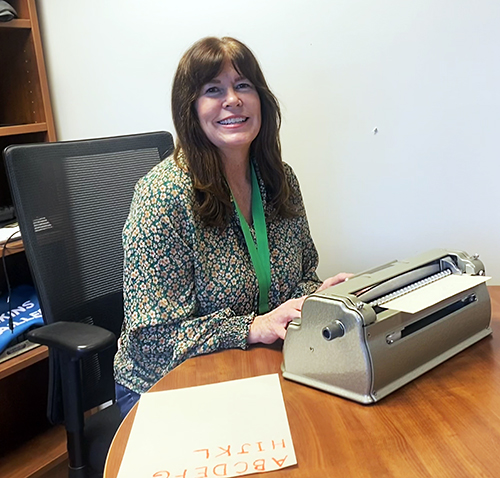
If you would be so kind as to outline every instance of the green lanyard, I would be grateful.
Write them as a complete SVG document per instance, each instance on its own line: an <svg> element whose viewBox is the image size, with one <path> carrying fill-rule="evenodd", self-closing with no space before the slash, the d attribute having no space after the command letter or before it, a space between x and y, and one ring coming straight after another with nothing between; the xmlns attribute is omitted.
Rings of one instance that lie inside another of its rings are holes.
<svg viewBox="0 0 500 478"><path fill-rule="evenodd" d="M252 214L254 225L257 245L255 244L246 220L242 214L235 200L234 202L251 260L257 277L259 289L259 313L265 313L269 311L268 296L271 282L270 257L264 210L258 182L254 169L253 164L251 164L252 186Z"/></svg>

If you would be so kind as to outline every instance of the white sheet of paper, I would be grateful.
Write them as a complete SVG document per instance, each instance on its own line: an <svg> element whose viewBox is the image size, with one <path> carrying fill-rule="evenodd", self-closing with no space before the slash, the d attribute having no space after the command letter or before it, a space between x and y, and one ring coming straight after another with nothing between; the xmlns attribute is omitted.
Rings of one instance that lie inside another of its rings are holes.
<svg viewBox="0 0 500 478"><path fill-rule="evenodd" d="M287 418L278 373L250 378L176 390L149 393L142 395L120 469L117 478L209 478L238 476L280 469L297 463Z"/></svg>
<svg viewBox="0 0 500 478"><path fill-rule="evenodd" d="M381 307L413 314L440 302L459 293L472 288L490 279L490 277L482 276L461 275L451 274L451 275L424 286L389 302L384 303Z"/></svg>
<svg viewBox="0 0 500 478"><path fill-rule="evenodd" d="M11 238L11 241L15 241L20 239L21 238L20 229L18 225L14 225L16 226L9 226L1 228L0 229L0 244L2 244L6 242L12 234L16 233L16 235Z"/></svg>

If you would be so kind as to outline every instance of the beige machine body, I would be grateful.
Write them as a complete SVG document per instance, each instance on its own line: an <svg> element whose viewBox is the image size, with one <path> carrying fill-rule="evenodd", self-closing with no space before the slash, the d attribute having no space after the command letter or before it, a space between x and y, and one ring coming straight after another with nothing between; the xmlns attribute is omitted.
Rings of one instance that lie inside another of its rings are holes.
<svg viewBox="0 0 500 478"><path fill-rule="evenodd" d="M384 298L402 295L451 274L485 275L484 265L476 256L472 257L463 252L435 250L409 260L393 262L360 274L345 282L308 297L304 303L301 318L290 323L284 344L282 369L284 377L365 404L377 401L491 333L490 324L491 312L489 292L484 282L413 314L384 308Z"/></svg>

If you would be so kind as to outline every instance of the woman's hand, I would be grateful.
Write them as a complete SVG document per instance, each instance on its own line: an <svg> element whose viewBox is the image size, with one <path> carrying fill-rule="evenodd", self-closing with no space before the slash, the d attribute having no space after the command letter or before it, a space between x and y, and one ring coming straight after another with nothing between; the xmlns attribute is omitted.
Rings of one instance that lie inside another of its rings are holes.
<svg viewBox="0 0 500 478"><path fill-rule="evenodd" d="M260 343L270 344L274 342L279 338L284 340L286 333L286 329L289 323L296 318L300 318L302 306L306 296L300 298L288 300L272 311L263 315L256 316L250 327L250 332L247 340L249 344ZM350 273L340 273L325 280L316 292L324 290L332 286L343 282L354 275Z"/></svg>
<svg viewBox="0 0 500 478"><path fill-rule="evenodd" d="M260 316L256 316L250 327L250 332L247 340L249 344L258 343L270 344L274 342L279 338L284 339L286 334L286 328L289 322L300 317L302 306L306 296L296 299L291 299L285 302L270 312Z"/></svg>
<svg viewBox="0 0 500 478"><path fill-rule="evenodd" d="M336 275L325 280L322 284L315 292L319 292L347 280L355 274L349 273L345 273L343 272Z"/></svg>

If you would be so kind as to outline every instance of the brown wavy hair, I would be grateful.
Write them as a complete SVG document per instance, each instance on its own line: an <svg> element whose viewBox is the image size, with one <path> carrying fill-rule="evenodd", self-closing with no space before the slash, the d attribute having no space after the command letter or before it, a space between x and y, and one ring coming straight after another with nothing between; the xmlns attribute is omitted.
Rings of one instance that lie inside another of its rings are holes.
<svg viewBox="0 0 500 478"><path fill-rule="evenodd" d="M196 103L202 86L214 79L222 70L229 61L237 72L252 83L259 95L261 106L261 128L250 148L250 155L256 162L265 185L268 201L272 205L274 213L286 218L298 215L290 199L290 190L282 161L279 134L281 123L281 114L278 101L269 88L257 60L249 48L236 39L228 37L219 38L207 37L196 42L181 58L173 83L171 100L173 119L178 138L173 157L179 165L185 162L193 180L195 196L195 211L206 225L222 227L227 224L233 211L230 190L225 178L220 153L217 147L211 143L201 128L196 109Z"/></svg>

